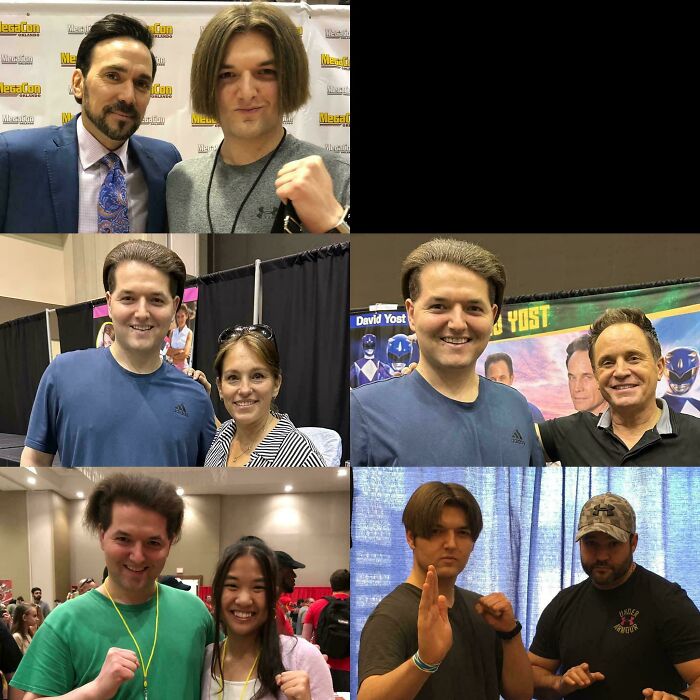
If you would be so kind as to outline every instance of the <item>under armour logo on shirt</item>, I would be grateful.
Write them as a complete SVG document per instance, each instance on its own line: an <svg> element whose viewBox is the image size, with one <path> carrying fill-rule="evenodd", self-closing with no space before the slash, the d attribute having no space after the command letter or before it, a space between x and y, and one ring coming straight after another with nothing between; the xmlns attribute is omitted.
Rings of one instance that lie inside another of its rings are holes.
<svg viewBox="0 0 700 700"><path fill-rule="evenodd" d="M97 224L98 233L129 233L129 228L127 192L125 175L119 158L115 153L111 152L101 158L100 162L106 165L109 169L99 193L97 211L98 215Z"/></svg>

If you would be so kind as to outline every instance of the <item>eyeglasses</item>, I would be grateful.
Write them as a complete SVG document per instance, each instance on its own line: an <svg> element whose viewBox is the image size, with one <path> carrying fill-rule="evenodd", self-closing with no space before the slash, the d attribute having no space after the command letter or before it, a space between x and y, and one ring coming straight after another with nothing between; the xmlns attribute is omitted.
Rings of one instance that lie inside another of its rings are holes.
<svg viewBox="0 0 700 700"><path fill-rule="evenodd" d="M240 336L249 333L256 333L264 338L273 342L277 348L276 338L271 327L264 324L254 324L246 326L242 325L237 325L227 328L220 333L218 340L219 346L236 336Z"/></svg>

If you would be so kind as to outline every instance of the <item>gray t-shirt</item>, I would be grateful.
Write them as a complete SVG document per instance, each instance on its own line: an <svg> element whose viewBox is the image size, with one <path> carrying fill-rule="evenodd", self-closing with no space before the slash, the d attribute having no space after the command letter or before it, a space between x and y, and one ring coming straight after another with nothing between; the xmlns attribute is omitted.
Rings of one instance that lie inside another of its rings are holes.
<svg viewBox="0 0 700 700"><path fill-rule="evenodd" d="M313 155L321 156L333 182L335 197L344 206L350 205L350 166L348 160L341 156L287 134L282 145L268 166L243 207L236 226L235 233L270 233L281 202L274 191L278 172L286 163ZM170 232L210 233L206 210L207 188L215 158L216 150L206 155L178 163L169 173L167 181L167 208ZM267 154L254 163L241 166L228 165L219 157L211 187L210 198L210 212L214 233L229 233L239 207L269 158Z"/></svg>

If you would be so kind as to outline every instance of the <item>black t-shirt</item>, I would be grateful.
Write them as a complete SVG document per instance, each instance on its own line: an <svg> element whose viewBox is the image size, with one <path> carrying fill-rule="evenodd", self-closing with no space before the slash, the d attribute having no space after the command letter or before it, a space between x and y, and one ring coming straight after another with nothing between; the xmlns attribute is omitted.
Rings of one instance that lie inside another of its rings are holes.
<svg viewBox="0 0 700 700"><path fill-rule="evenodd" d="M561 661L559 675L574 666L587 662L591 672L602 672L606 679L575 692L576 700L596 700L641 698L642 689L649 687L674 693L682 692L687 686L673 665L700 658L700 612L681 587L637 565L629 579L621 586L608 590L597 589L588 579L559 593L542 613L530 651L538 656Z"/></svg>
<svg viewBox="0 0 700 700"><path fill-rule="evenodd" d="M500 692L503 659L502 644L495 632L474 610L474 605L481 596L455 586L455 603L448 611L453 634L453 645L438 669L427 681L416 696L416 700L455 700L465 698L472 700L498 700ZM404 582L382 600L366 621L360 640L358 683L370 676L386 674L402 664L418 650L417 621L421 589Z"/></svg>
<svg viewBox="0 0 700 700"><path fill-rule="evenodd" d="M560 461L563 466L695 466L700 465L700 419L689 415L676 413L669 408L669 416L672 432L660 435L655 428L648 430L631 450L608 428L597 428L599 416L583 411L567 416L546 421L538 424L543 445L547 456L553 461Z"/></svg>
<svg viewBox="0 0 700 700"><path fill-rule="evenodd" d="M16 642L4 622L0 620L0 670L5 674L13 673L17 668L22 658L22 654Z"/></svg>

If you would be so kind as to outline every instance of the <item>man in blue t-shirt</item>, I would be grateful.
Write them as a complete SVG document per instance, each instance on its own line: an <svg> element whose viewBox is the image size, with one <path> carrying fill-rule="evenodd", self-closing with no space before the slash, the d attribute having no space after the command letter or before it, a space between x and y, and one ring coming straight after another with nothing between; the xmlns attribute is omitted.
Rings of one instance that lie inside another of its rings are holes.
<svg viewBox="0 0 700 700"><path fill-rule="evenodd" d="M103 280L109 312L114 326L115 340L110 347L64 353L55 359L44 373L35 398L21 461L22 466L50 466L57 451L63 466L202 466L215 432L213 407L203 387L161 359L160 347L182 299L186 275L184 263L172 250L151 241L128 240L115 247L106 257L103 269Z"/></svg>
<svg viewBox="0 0 700 700"><path fill-rule="evenodd" d="M513 388L479 377L475 370L477 359L484 352L501 309L505 285L505 270L496 256L475 244L449 239L435 239L420 246L405 259L402 266L402 288L411 329L415 332L420 349L420 359L415 371L409 375L373 383L351 391L351 462L353 466L445 466L544 465L543 455L537 440L527 400Z"/></svg>

